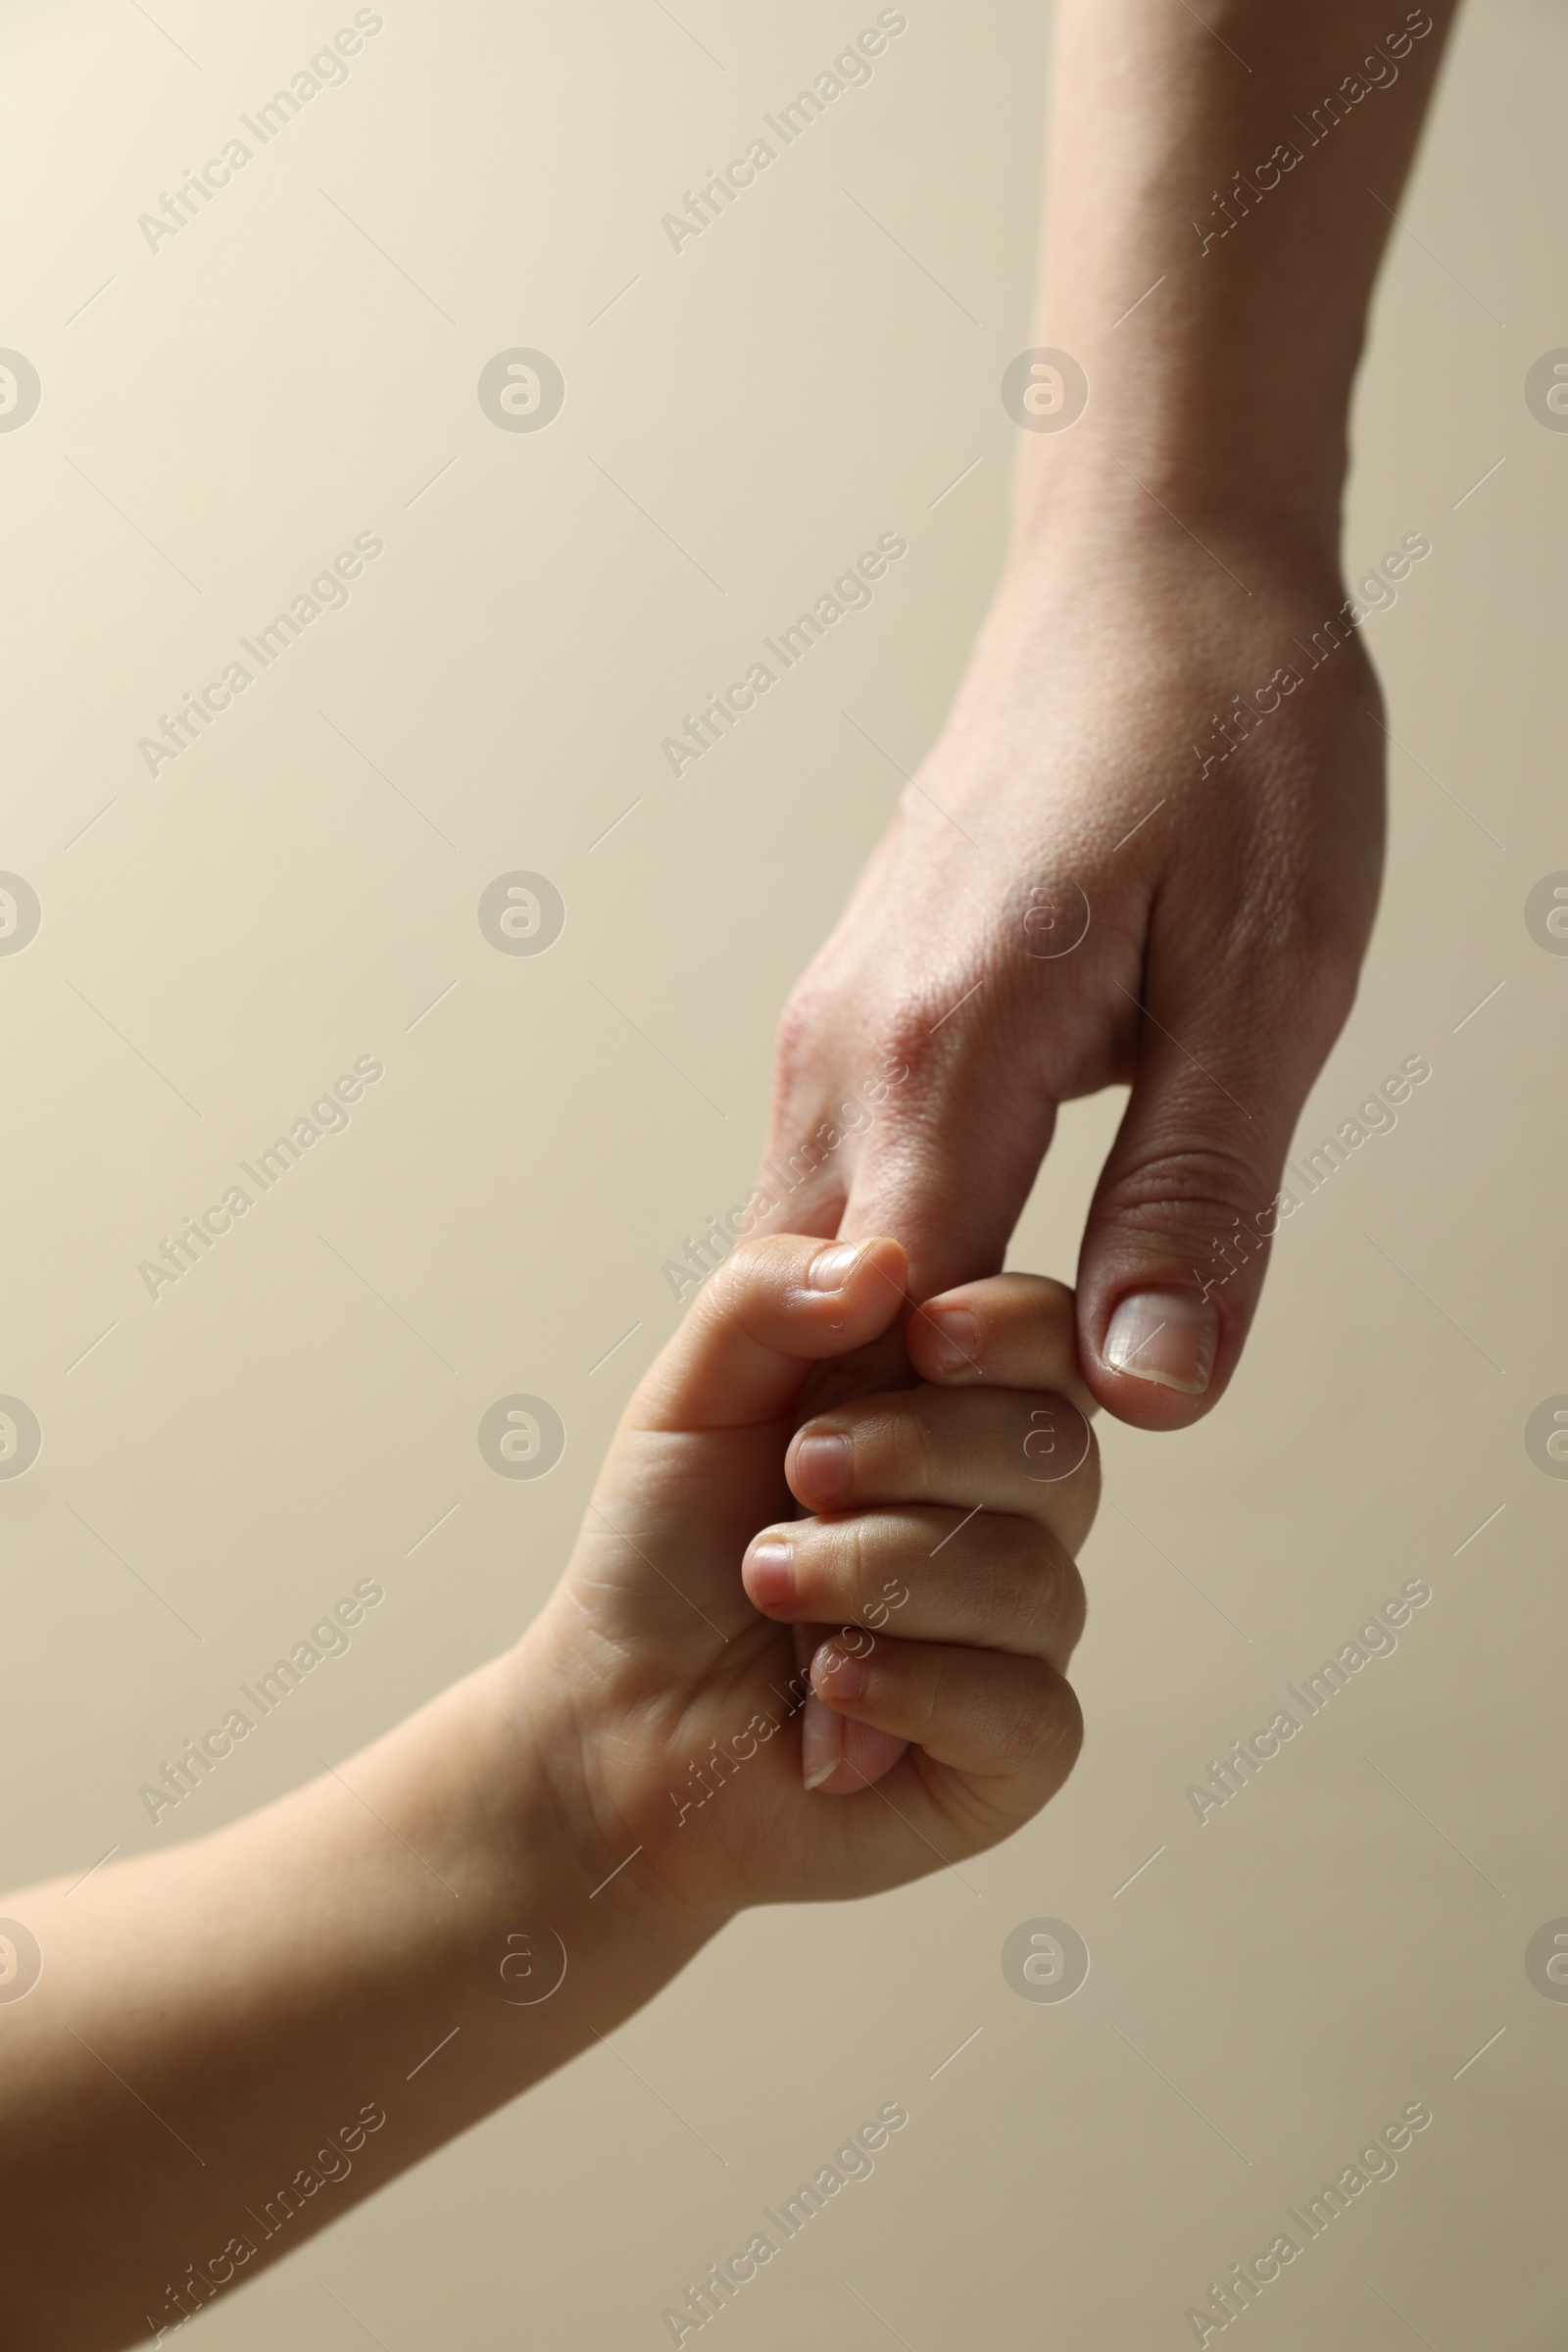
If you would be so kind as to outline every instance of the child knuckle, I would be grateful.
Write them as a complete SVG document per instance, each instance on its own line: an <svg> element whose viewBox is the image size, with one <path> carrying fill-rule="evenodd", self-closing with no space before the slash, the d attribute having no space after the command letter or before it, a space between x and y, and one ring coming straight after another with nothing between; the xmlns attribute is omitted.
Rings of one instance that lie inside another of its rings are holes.
<svg viewBox="0 0 1568 2352"><path fill-rule="evenodd" d="M915 1493L928 1498L940 1498L945 1481L946 1454L940 1430L929 1414L917 1404L912 1403L896 1418L898 1466Z"/></svg>
<svg viewBox="0 0 1568 2352"><path fill-rule="evenodd" d="M1056 1612L1060 1582L1056 1560L1045 1532L1030 1527L1019 1541L996 1558L993 1567L994 1607L1004 1633L1021 1641L1037 1633L1043 1620L1050 1621Z"/></svg>
<svg viewBox="0 0 1568 2352"><path fill-rule="evenodd" d="M838 1554L835 1564L834 1587L847 1610L857 1618L863 1616L871 1591L873 1564L870 1554L874 1548L874 1522L861 1515L847 1522L840 1529Z"/></svg>
<svg viewBox="0 0 1568 2352"><path fill-rule="evenodd" d="M950 1710L949 1687L952 1680L952 1662L941 1650L926 1653L918 1705L918 1727L907 1735L917 1743L924 1744L934 1727L939 1727Z"/></svg>
<svg viewBox="0 0 1568 2352"><path fill-rule="evenodd" d="M1055 1766L1065 1745L1075 1756L1082 1738L1082 1722L1071 1687L1047 1666L1021 1676L1014 1703L1006 1712L999 1736L999 1746L1004 1766L1011 1772L1025 1774Z"/></svg>

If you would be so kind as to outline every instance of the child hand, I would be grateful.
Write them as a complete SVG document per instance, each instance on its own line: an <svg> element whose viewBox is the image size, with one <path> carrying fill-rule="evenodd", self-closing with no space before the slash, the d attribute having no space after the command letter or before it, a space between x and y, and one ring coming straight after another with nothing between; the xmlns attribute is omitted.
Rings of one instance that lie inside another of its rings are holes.
<svg viewBox="0 0 1568 2352"><path fill-rule="evenodd" d="M3 1898L42 1970L1 2012L0 2145L26 2152L8 2178L10 2341L104 2348L166 2332L367 2193L613 2030L747 1904L866 1894L964 1858L1016 1829L1061 1785L1079 1746L1079 1710L1062 1677L1084 1617L1073 1552L1092 1520L1100 1474L1088 1424L1073 1402L1072 1298L1058 1286L1014 1276L970 1285L914 1312L904 1337L921 1388L842 1398L795 1427L807 1376L905 1322L906 1262L899 1245L774 1237L745 1245L712 1276L634 1398L611 1450L566 1576L528 1635L314 1781L227 1826ZM94 2263L77 2258L83 2198L94 2213ZM796 1675L794 1643L808 1627L810 1684Z"/></svg>
<svg viewBox="0 0 1568 2352"><path fill-rule="evenodd" d="M775 1235L744 1246L713 1275L632 1401L610 1450L565 1579L514 1655L525 1716L546 1725L538 1759L564 1814L586 1829L583 1867L601 1877L620 1866L648 1891L715 1919L751 1903L867 1894L959 1860L1006 1837L1060 1788L1079 1750L1082 1724L1064 1671L1083 1625L1085 1596L1072 1557L1095 1516L1100 1469L1074 1355L1071 1293L1017 1274L967 1285L914 1314L906 1343L923 1387L837 1403L793 1432L792 1406L811 1367L873 1341L905 1311L906 1255L893 1240L847 1245ZM796 1628L816 1629L808 1680L796 1666Z"/></svg>

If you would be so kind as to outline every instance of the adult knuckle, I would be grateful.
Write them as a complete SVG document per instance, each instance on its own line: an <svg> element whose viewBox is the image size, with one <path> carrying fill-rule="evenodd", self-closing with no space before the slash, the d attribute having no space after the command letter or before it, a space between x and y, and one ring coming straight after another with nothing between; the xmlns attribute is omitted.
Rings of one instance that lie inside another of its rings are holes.
<svg viewBox="0 0 1568 2352"><path fill-rule="evenodd" d="M1254 894L1251 904L1238 912L1225 947L1234 988L1263 1008L1271 1027L1287 1040L1315 1045L1320 1032L1339 1029L1354 1003L1362 961L1361 926L1343 906L1305 889L1299 871L1295 867L1280 874L1275 888Z"/></svg>
<svg viewBox="0 0 1568 2352"><path fill-rule="evenodd" d="M935 1009L925 991L905 985L898 989L883 1011L881 1024L889 1053L910 1063L926 1060L930 1052Z"/></svg>
<svg viewBox="0 0 1568 2352"><path fill-rule="evenodd" d="M797 983L785 1004L775 1033L775 1058L780 1074L787 1079L796 1076L808 1062L815 1060L823 1031L827 1025L828 1005L826 994L810 973Z"/></svg>
<svg viewBox="0 0 1568 2352"><path fill-rule="evenodd" d="M799 982L785 1004L775 1031L772 1095L775 1120L786 1125L815 1114L815 1105L833 1088L842 1060L838 1040L844 1013L843 1001L813 972Z"/></svg>
<svg viewBox="0 0 1568 2352"><path fill-rule="evenodd" d="M1337 1036L1353 1006L1358 990L1362 959L1359 948L1337 927L1310 925L1297 950L1298 995L1311 1008L1319 1027Z"/></svg>
<svg viewBox="0 0 1568 2352"><path fill-rule="evenodd" d="M883 1012L879 1032L885 1069L891 1083L889 1103L908 1111L935 1087L968 1035L984 991L976 992L975 975L963 971L900 982Z"/></svg>
<svg viewBox="0 0 1568 2352"><path fill-rule="evenodd" d="M1196 1225L1222 1230L1234 1222L1238 1209L1256 1207L1269 1196L1250 1157L1219 1143L1171 1142L1116 1172L1103 1191L1102 1209L1119 1222L1135 1225L1155 1238L1185 1237Z"/></svg>

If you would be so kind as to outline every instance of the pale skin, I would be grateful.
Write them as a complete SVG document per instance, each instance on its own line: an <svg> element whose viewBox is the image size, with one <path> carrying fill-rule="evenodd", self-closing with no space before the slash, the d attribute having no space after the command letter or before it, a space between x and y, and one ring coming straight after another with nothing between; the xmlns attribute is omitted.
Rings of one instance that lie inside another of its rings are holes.
<svg viewBox="0 0 1568 2352"><path fill-rule="evenodd" d="M1363 631L1348 624L1340 541L1349 402L1372 290L1454 13L1452 0L1329 0L1308 9L1243 0L1058 0L1047 226L1034 345L1070 353L1089 380L1089 404L1068 431L1019 431L1010 554L951 714L781 1022L767 1157L777 1166L832 1124L851 1131L778 1208L779 1221L826 1235L896 1231L909 1249L917 1297L996 1270L1051 1143L1059 1104L1118 1083L1132 1091L1083 1233L1076 1287L1080 1360L1089 1390L1111 1414L1149 1431L1182 1430L1212 1409L1236 1370L1263 1285L1283 1166L1306 1094L1349 1011L1379 895L1384 848L1384 712ZM887 1060L908 1072L867 1122L840 1113L858 1082ZM838 1369L831 1394L900 1378L896 1336L862 1365ZM1041 956L1042 926L1069 940L1088 909L1088 932L1065 955ZM859 1750L870 1777L899 1753L891 1740Z"/></svg>
<svg viewBox="0 0 1568 2352"><path fill-rule="evenodd" d="M1070 352L1091 386L1087 408L1068 431L1019 432L1011 554L949 720L782 1021L768 1156L778 1162L808 1140L889 1052L911 1077L786 1203L789 1223L824 1233L897 1232L909 1248L917 1296L995 1271L1049 1146L1058 1104L1117 1082L1133 1090L1084 1232L1077 1290L1080 1349L1088 1386L1110 1413L1151 1430L1182 1429L1211 1408L1234 1372L1261 1286L1266 1245L1221 1283L1211 1246L1273 1202L1298 1111L1349 1007L1378 895L1383 846L1383 732L1363 632L1311 666L1310 639L1346 603L1339 543L1348 404L1371 294L1453 12L1394 0L1328 0L1310 9L1236 0L1059 0L1047 233L1034 343ZM1023 951L1028 877L1045 870L1079 889L1093 916L1081 945L1054 959ZM1239 695L1254 711L1247 740L1201 772L1215 718ZM1118 1344L1116 1310L1146 1297L1166 1330L1135 1351ZM1312 110L1349 77L1363 89L1313 142ZM1302 675L1266 717L1267 682L1287 663ZM1292 140L1300 158L1288 170L1263 168ZM1217 208L1239 171L1251 190ZM1381 86L1356 75L1376 54Z"/></svg>
<svg viewBox="0 0 1568 2352"><path fill-rule="evenodd" d="M245 2277L632 2014L746 1904L868 1894L991 1846L1038 1810L1071 1769L1080 1730L1065 1672L1084 1607L1072 1556L1094 1511L1096 1453L1064 1479L1040 1478L1039 1413L1065 1445L1075 1398L1152 1430L1186 1427L1224 1392L1255 1308L1266 1248L1211 1288L1212 1243L1271 1201L1297 1111L1349 1006L1381 877L1382 760L1375 683L1359 637L1344 644L1216 767L1200 769L1213 712L1255 691L1343 603L1338 532L1348 407L1373 278L1413 150L1452 6L1432 0L1430 33L1221 238L1210 192L1256 168L1404 17L1397 3L1205 0L1207 26L1176 0L1060 0L1049 240L1036 342L1073 353L1093 391L1070 433L1021 436L1012 553L951 720L783 1025L770 1156L788 1155L892 1046L911 1079L788 1205L791 1222L868 1244L833 1292L808 1287L813 1245L780 1234L715 1275L626 1416L566 1581L522 1642L330 1774L220 1835L2 1899L45 1952L37 1985L0 2009L0 2132L14 2256L1 2293L9 2337L50 2351L129 2343ZM1118 1081L1134 1090L1085 1232L1078 1295L996 1272L1063 1102ZM1071 878L1094 913L1086 940L1058 960L1014 953L1018 882L1039 869ZM486 1938L515 1920L544 1923L568 1954L560 1989L530 2007L497 1998ZM775 1715L775 1727L695 1811L691 1767ZM255 2220L284 2184L342 2167L269 2237ZM830 1494L807 1439L850 1434L855 1483ZM792 1713L797 1645L809 1652L810 1704ZM767 1541L794 1545L787 1592Z"/></svg>
<svg viewBox="0 0 1568 2352"><path fill-rule="evenodd" d="M3 2291L7 2340L44 2348L118 2347L171 2327L620 2024L746 1906L864 1896L982 1852L1033 1816L1071 1770L1082 1730L1065 1671L1085 1615L1075 1557L1098 1501L1099 1465L1074 1356L1071 1294L1036 1277L1001 1276L917 1310L908 1343L923 1384L798 1421L802 1382L905 1317L906 1257L892 1240L843 1246L775 1235L746 1245L712 1277L627 1407L562 1586L518 1643L333 1771L231 1827L130 1862L0 1897L42 1948L43 1974L22 2000L0 2003L0 2132L11 2253ZM824 1716L910 1743L876 1789L844 1760L825 1771L804 1733L792 1629L810 1619L841 1629L814 1650L809 1680ZM500 1988L545 1984L564 1946L566 1973L548 1998L514 2006ZM495 1937L531 1922L503 1978Z"/></svg>

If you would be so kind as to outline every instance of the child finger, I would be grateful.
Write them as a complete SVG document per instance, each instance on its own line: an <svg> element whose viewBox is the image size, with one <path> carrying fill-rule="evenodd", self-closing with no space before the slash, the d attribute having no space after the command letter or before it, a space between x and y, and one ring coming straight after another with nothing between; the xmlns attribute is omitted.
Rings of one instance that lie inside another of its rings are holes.
<svg viewBox="0 0 1568 2352"><path fill-rule="evenodd" d="M910 1361L925 1380L942 1386L984 1385L1007 1388L1053 1390L1067 1397L1086 1417L1099 1409L1078 1366L1074 1293L1059 1281L1025 1273L1007 1273L956 1287L913 1308L905 1339Z"/></svg>
<svg viewBox="0 0 1568 2352"><path fill-rule="evenodd" d="M1032 1807L1044 1803L1067 1778L1082 1742L1082 1716L1070 1685L1045 1660L932 1643L880 1639L868 1652L858 1655L838 1635L818 1648L811 1665L812 1689L828 1710L854 1723L874 1727L918 1745L934 1760L966 1777L1005 1785Z"/></svg>
<svg viewBox="0 0 1568 2352"><path fill-rule="evenodd" d="M628 1411L627 1426L659 1430L737 1427L775 1418L791 1405L809 1363L842 1355L877 1337L894 1322L904 1308L906 1260L900 1243L885 1239L845 1244L795 1235L773 1235L746 1242L710 1275L682 1325L644 1379Z"/></svg>
<svg viewBox="0 0 1568 2352"><path fill-rule="evenodd" d="M1099 1454L1093 1432L1082 1411L1056 1394L1000 1389L943 1389L927 1387L845 1402L805 1422L788 1446L784 1467L791 1491L808 1512L851 1512L908 1502L979 1507L1035 1518L1075 1550L1092 1525L1100 1490Z"/></svg>
<svg viewBox="0 0 1568 2352"><path fill-rule="evenodd" d="M830 1630L852 1626L866 1629L868 1637L957 1643L1044 1658L1063 1672L1082 1634L1086 1606L1082 1582L1065 1545L1035 1520L1004 1514L910 1505L900 1509L797 1520L762 1530L748 1547L741 1574L754 1607L778 1622Z"/></svg>

